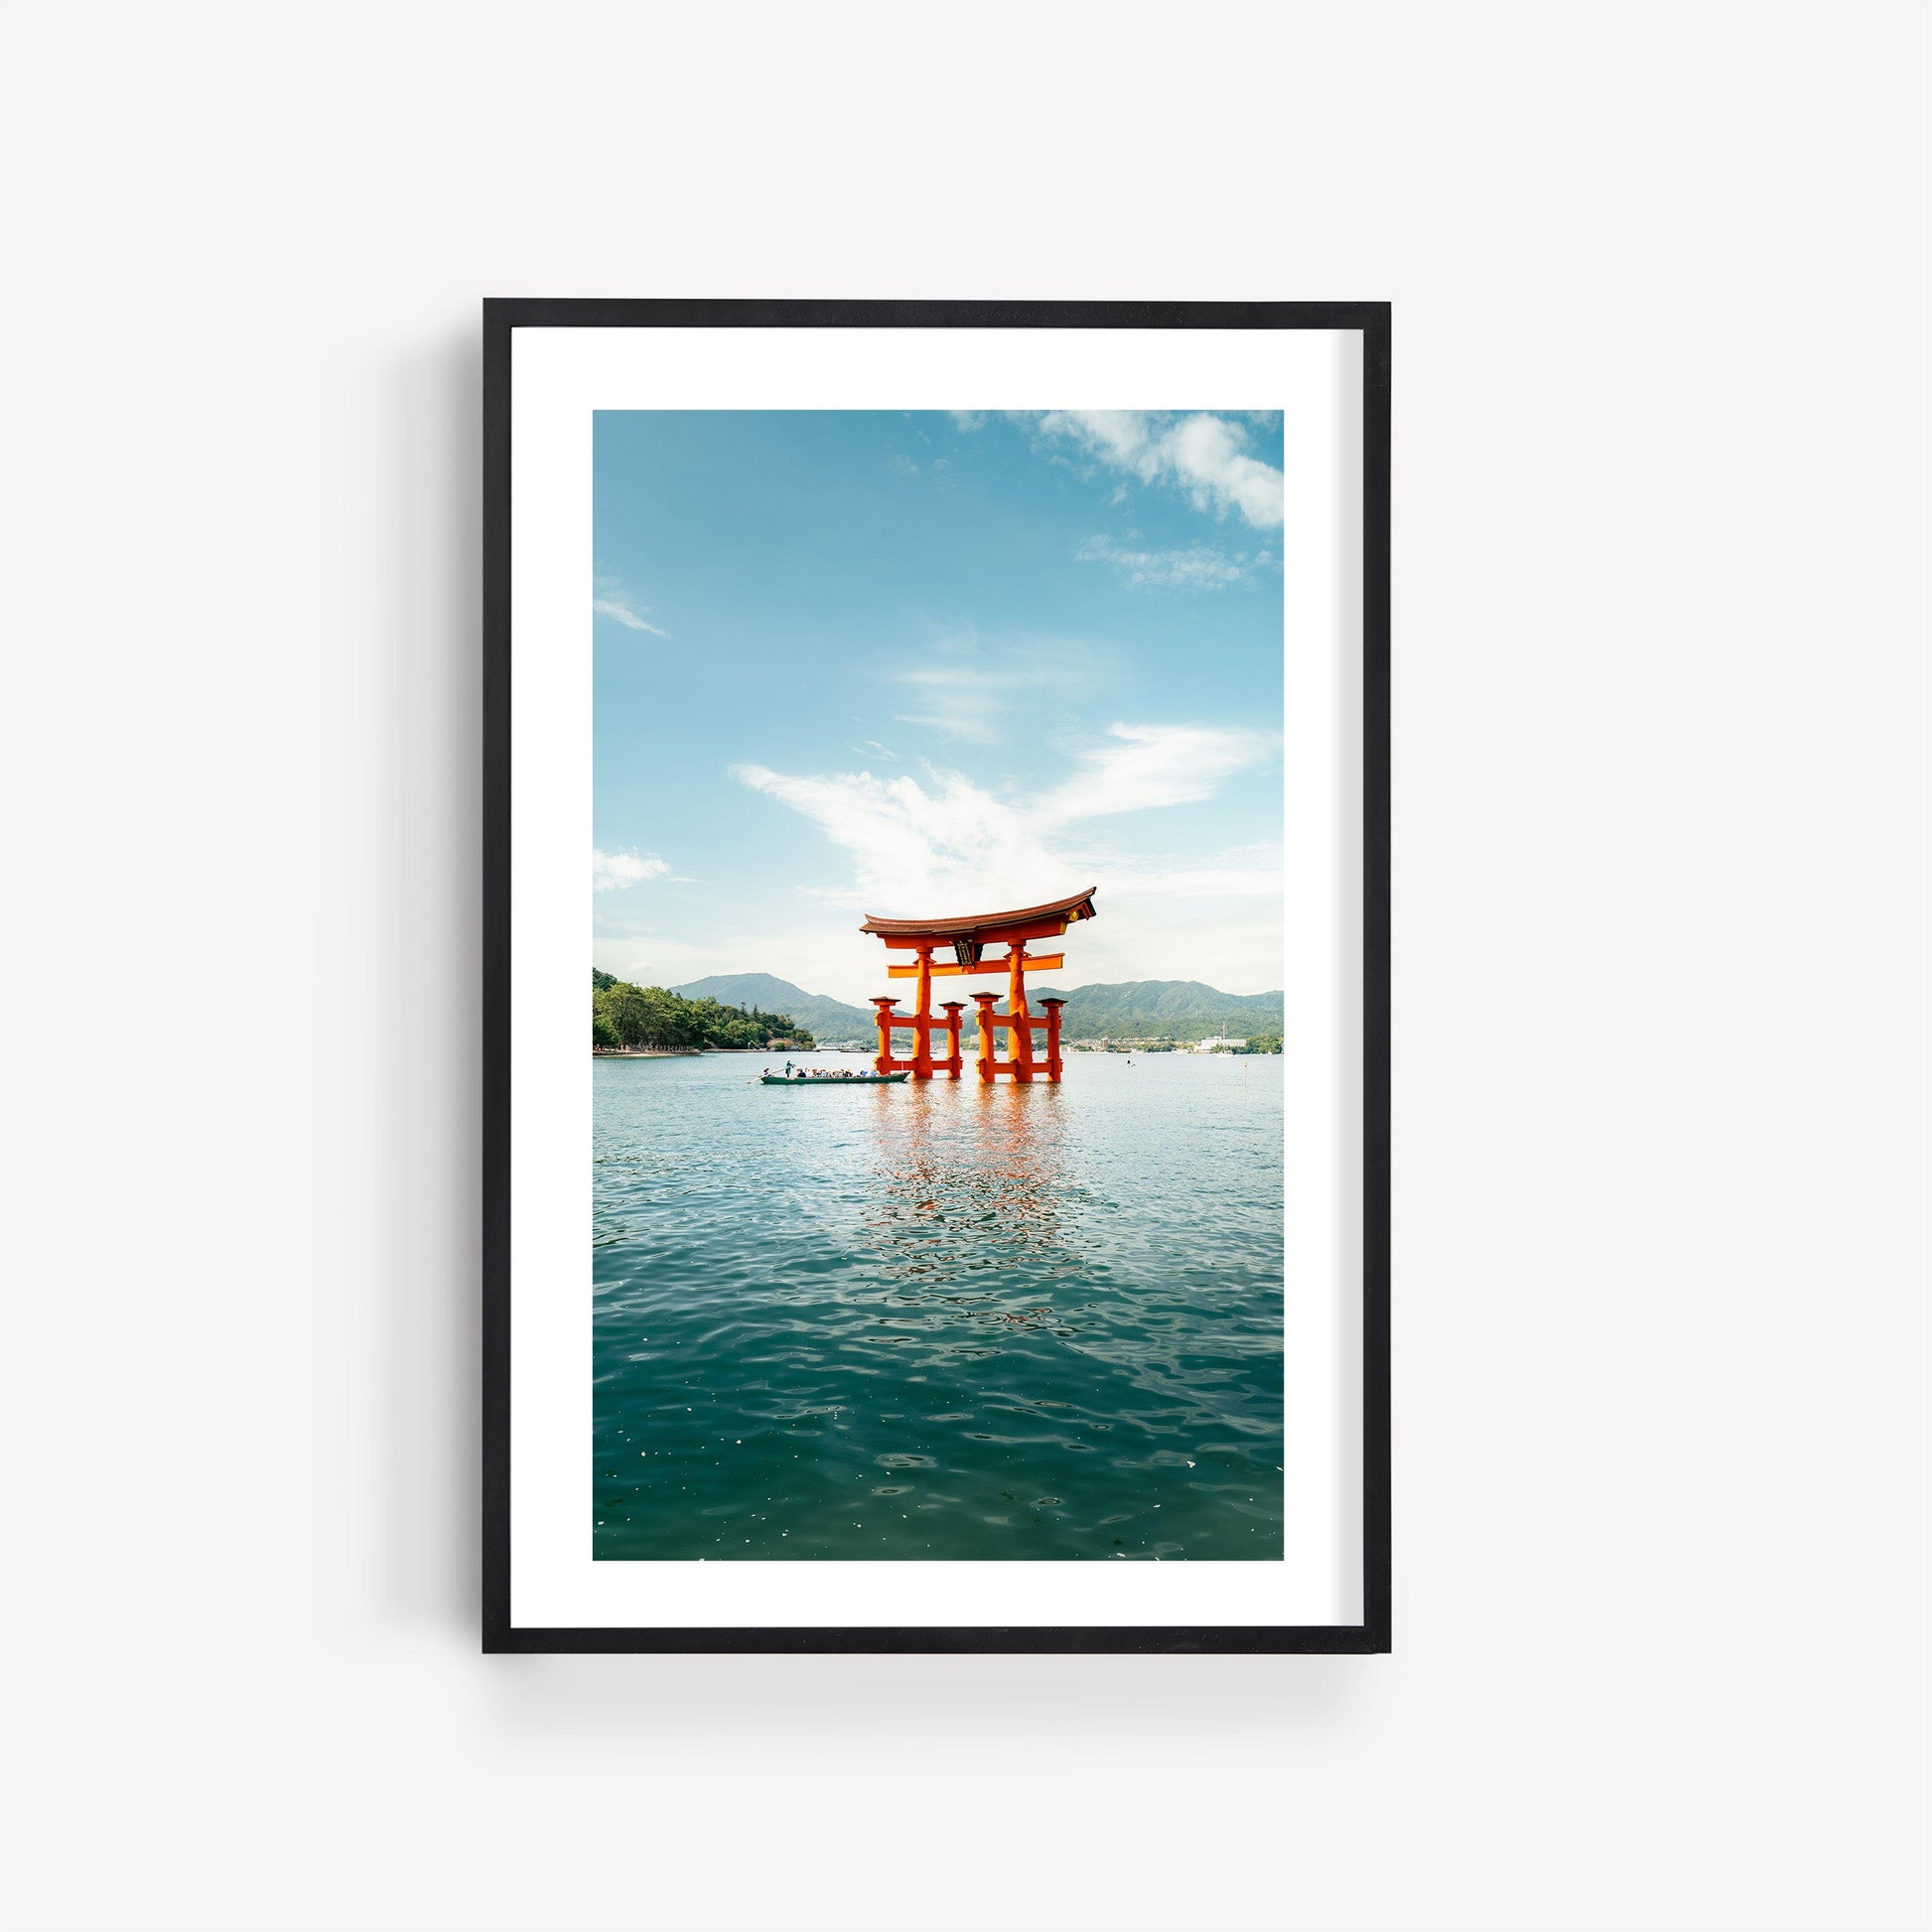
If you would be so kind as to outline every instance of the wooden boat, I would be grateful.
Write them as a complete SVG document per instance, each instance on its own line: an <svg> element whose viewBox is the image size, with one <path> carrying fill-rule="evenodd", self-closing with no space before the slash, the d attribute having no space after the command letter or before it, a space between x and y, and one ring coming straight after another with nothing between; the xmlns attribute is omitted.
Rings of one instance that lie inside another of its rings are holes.
<svg viewBox="0 0 1932 1932"><path fill-rule="evenodd" d="M760 1078L762 1084L790 1087L807 1086L836 1086L847 1087L865 1084L890 1084L904 1082L909 1076L907 1071L897 1071L884 1074L875 1072L846 1076L837 1074L794 1076L762 1074Z"/></svg>

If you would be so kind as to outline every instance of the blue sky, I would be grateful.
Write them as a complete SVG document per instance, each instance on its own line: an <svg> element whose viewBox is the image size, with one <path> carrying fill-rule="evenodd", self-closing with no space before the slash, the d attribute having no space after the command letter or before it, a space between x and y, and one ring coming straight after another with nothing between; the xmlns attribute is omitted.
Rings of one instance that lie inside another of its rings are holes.
<svg viewBox="0 0 1932 1932"><path fill-rule="evenodd" d="M1282 430L1269 414L1209 410L1173 413L598 412L595 429L594 958L607 969L642 983L675 984L716 972L771 972L813 992L856 1001L887 990L884 948L855 930L867 912L922 915L1029 903L1097 885L1099 917L1070 930L1060 983L1193 977L1239 993L1281 986Z"/></svg>

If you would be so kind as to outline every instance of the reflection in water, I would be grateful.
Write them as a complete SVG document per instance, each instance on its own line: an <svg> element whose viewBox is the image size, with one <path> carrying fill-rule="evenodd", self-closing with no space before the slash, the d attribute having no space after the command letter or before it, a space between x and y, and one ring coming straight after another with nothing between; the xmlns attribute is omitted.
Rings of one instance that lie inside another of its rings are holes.
<svg viewBox="0 0 1932 1932"><path fill-rule="evenodd" d="M1079 1204L1063 1173L1058 1086L973 1083L945 1092L933 1085L910 1092L905 1107L875 1111L874 1201L866 1222L883 1268L895 1278L962 1286L978 1275L1037 1259L1046 1267L1064 1239L1077 1249Z"/></svg>
<svg viewBox="0 0 1932 1932"><path fill-rule="evenodd" d="M1281 1552L1281 1195L1280 1084L1234 1065L1175 1058L1165 1066L1083 1061L1062 1085L958 1082L793 1095L749 1086L732 1061L604 1062L597 1076L595 1552L601 1557L1278 1558Z"/></svg>
<svg viewBox="0 0 1932 1932"><path fill-rule="evenodd" d="M881 1310L881 1345L922 1341L935 1361L972 1359L997 1353L991 1337L1000 1328L1035 1328L1056 1321L1052 1304L1030 1305L1030 1299L1078 1274L1079 1198L1062 1173L1057 1086L973 1083L943 1092L935 1084L904 1096L909 1105L875 1112L873 1165L863 1229L882 1275L901 1288Z"/></svg>

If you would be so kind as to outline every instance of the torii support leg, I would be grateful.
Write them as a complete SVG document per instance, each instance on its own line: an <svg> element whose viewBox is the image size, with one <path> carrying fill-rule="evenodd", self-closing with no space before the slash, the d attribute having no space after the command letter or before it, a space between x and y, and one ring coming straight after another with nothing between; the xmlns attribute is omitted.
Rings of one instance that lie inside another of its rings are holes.
<svg viewBox="0 0 1932 1932"><path fill-rule="evenodd" d="M1010 945L1009 962L1008 1028L1008 1057L1014 1080L1029 1083L1033 1077L1033 1047L1025 988L1025 953L1023 944L1016 942Z"/></svg>
<svg viewBox="0 0 1932 1932"><path fill-rule="evenodd" d="M1048 997L1042 1001L1047 1020L1046 1064L1048 1081L1057 1083L1061 1077L1060 1030L1062 1009L1064 1001L1058 998Z"/></svg>
<svg viewBox="0 0 1932 1932"><path fill-rule="evenodd" d="M912 1069L914 1080L926 1080L932 1078L933 1068L930 1039L930 1030L932 1023L931 998L931 947L920 947L918 951Z"/></svg>
<svg viewBox="0 0 1932 1932"><path fill-rule="evenodd" d="M978 1075L981 1083L994 1083L996 1052L993 1011L997 996L990 993L973 993L973 997L977 1010L977 1022L979 1031Z"/></svg>
<svg viewBox="0 0 1932 1932"><path fill-rule="evenodd" d="M892 1047L893 1011L896 1006L896 996L871 1000L877 1010L878 1051L875 1060L875 1070L882 1074L893 1070Z"/></svg>
<svg viewBox="0 0 1932 1932"><path fill-rule="evenodd" d="M956 1001L942 1003L947 1018L945 1023L948 1038L948 1055L943 1065L949 1079L958 1080L962 1071L961 1040L961 1018L965 1003Z"/></svg>

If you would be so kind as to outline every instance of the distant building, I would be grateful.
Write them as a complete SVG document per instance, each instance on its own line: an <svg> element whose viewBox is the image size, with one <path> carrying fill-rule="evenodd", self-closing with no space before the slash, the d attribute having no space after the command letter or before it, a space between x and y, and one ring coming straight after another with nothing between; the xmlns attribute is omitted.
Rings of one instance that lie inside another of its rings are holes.
<svg viewBox="0 0 1932 1932"><path fill-rule="evenodd" d="M1195 1050L1199 1052L1211 1052L1215 1050L1236 1050L1245 1049L1248 1043L1246 1038L1215 1035L1206 1037L1199 1042Z"/></svg>

